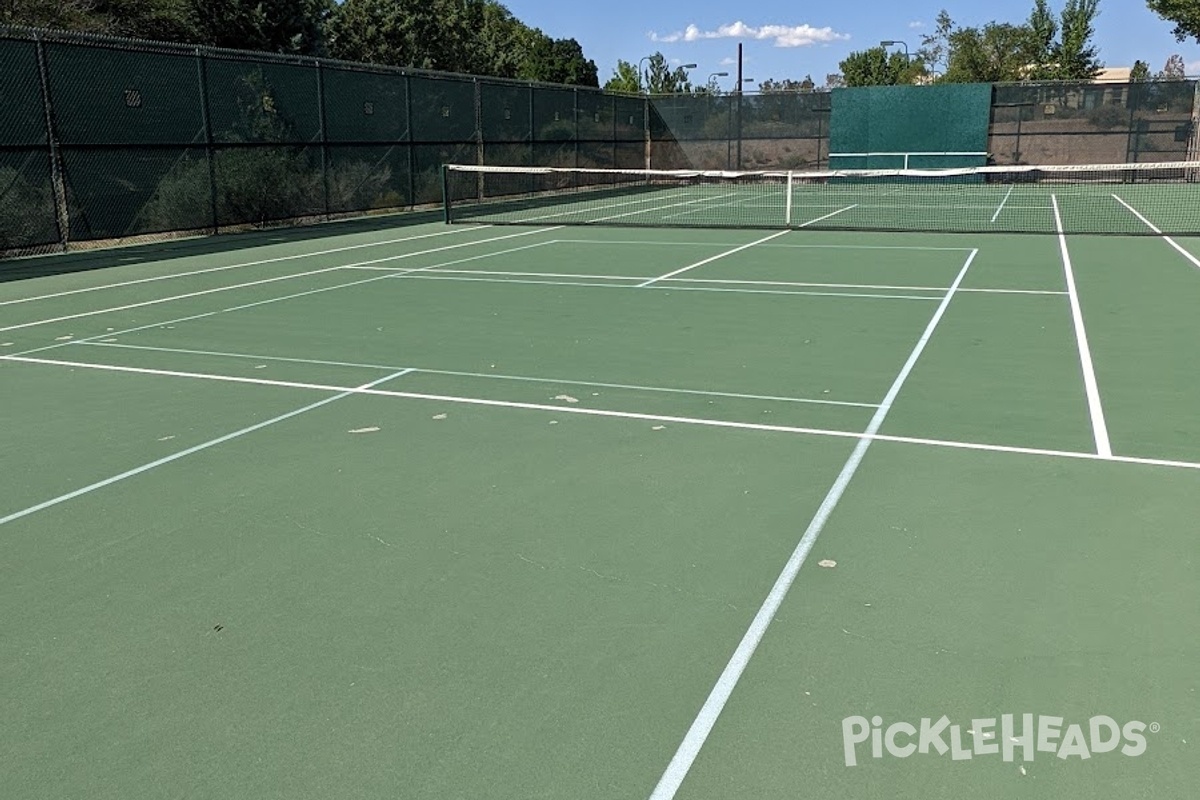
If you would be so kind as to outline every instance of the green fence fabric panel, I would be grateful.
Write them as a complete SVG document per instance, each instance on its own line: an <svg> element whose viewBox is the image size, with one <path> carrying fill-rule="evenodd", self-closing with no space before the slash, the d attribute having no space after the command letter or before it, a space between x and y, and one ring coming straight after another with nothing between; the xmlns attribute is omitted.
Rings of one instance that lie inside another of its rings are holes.
<svg viewBox="0 0 1200 800"><path fill-rule="evenodd" d="M0 143L0 251L55 243L60 239L55 216L46 123L39 78L36 47L33 43L0 40Z"/></svg>
<svg viewBox="0 0 1200 800"><path fill-rule="evenodd" d="M205 143L199 76L195 56L116 50L99 50L93 47L47 43L45 47L51 99L54 105L57 136L63 145L184 145Z"/></svg>
<svg viewBox="0 0 1200 800"><path fill-rule="evenodd" d="M47 136L37 61L36 47L33 43L25 42L0 40L0 97L3 101L0 105L0 146L43 145L47 143Z"/></svg>
<svg viewBox="0 0 1200 800"><path fill-rule="evenodd" d="M354 143L359 144L406 141L408 137L407 79L398 73L377 73L346 68L326 67L322 69L324 113L327 141L331 143Z"/></svg>
<svg viewBox="0 0 1200 800"><path fill-rule="evenodd" d="M321 127L317 68L313 65L266 63L242 60L208 58L207 64L208 106L215 141L219 143L282 143L305 144L320 140Z"/></svg>
<svg viewBox="0 0 1200 800"><path fill-rule="evenodd" d="M858 87L834 90L831 97L830 150L834 157L831 166L841 168L894 168L904 166L902 159L891 157L836 158L837 154L970 152L983 153L987 151L992 89L990 84L942 84L927 86L898 86ZM981 165L985 157L926 158L908 165L916 169Z"/></svg>

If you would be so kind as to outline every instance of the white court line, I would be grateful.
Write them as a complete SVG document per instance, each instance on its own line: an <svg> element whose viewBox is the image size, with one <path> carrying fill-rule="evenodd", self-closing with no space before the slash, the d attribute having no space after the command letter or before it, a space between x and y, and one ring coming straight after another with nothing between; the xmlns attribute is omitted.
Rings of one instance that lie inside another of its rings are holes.
<svg viewBox="0 0 1200 800"><path fill-rule="evenodd" d="M764 249L784 248L789 249L834 249L857 250L901 250L924 251L968 252L974 248L966 247L916 246L890 245L830 244L795 244L773 243L759 246ZM676 247L731 247L739 244L731 242L706 242L690 241L684 242L594 239L577 239L565 238L556 240L559 243L605 245L657 246ZM888 233L884 235L891 236L895 234Z"/></svg>
<svg viewBox="0 0 1200 800"><path fill-rule="evenodd" d="M448 370L415 368L410 368L413 373L560 385L621 389L659 393L681 394L753 400L868 408L877 408L879 404L831 400L665 387L512 375ZM400 370L398 365L388 365L239 353L102 342L80 342L86 346L232 358L260 361L273 361L314 365L349 367L385 370Z"/></svg>
<svg viewBox="0 0 1200 800"><path fill-rule="evenodd" d="M945 286L926 286L785 281L771 281L744 279L707 279L686 277L661 279L661 283L679 283L718 284L753 287L762 286L778 286L800 288L830 288L876 290L897 290L944 293L949 288ZM428 270L429 274L450 275L551 278L629 282L650 280L647 276L607 275L568 273L511 271L493 270L466 270L436 268ZM978 288L960 287L958 291L966 293L1064 296L1068 293L1064 290L1016 289L982 287ZM364 267L346 267L350 269L396 272L411 272L397 268L368 266ZM543 244L557 244L562 240L554 240ZM573 283L569 285L592 285L588 284Z"/></svg>
<svg viewBox="0 0 1200 800"><path fill-rule="evenodd" d="M440 266L463 263L493 257L551 243L544 242L533 245L512 248L486 253L420 268L393 271L367 278L304 291L167 320L162 320L137 326L30 349L12 355L26 355L60 348L72 344L86 343L93 341L200 319L322 293L353 287L410 273L434 269ZM498 237L503 239L552 231L555 227ZM321 271L332 271L356 268L356 264Z"/></svg>
<svg viewBox="0 0 1200 800"><path fill-rule="evenodd" d="M0 328L0 332L4 332L77 319L108 313L123 311L227 291L334 271L341 269L394 261L527 235L532 235L559 229L554 227L482 239L370 260L347 265L331 267L291 274L191 292L129 304L18 324Z"/></svg>
<svg viewBox="0 0 1200 800"><path fill-rule="evenodd" d="M535 221L575 215L588 211L650 203L679 196L683 196L683 192L673 192L665 195L648 195L637 199L614 203L603 204L598 206L588 205L570 210L525 218L525 221ZM568 202L576 202L575 198L579 198L579 195L564 195L563 199ZM581 203L587 202L581 198L577 201Z"/></svg>
<svg viewBox="0 0 1200 800"><path fill-rule="evenodd" d="M494 226L484 224L470 228L440 231L433 233L347 246L215 267L125 281L11 300L0 301L0 306L12 305L119 287L192 276L196 275L325 255L363 248L394 244L422 239L468 232ZM125 266L135 266L132 264L114 264L113 268ZM142 262L142 265L154 262ZM273 246L273 243L262 247Z"/></svg>
<svg viewBox="0 0 1200 800"><path fill-rule="evenodd" d="M1007 203L1015 185L1016 184L1010 184L1008 190L1000 203L997 207L991 219L991 223L995 223L998 217Z"/></svg>
<svg viewBox="0 0 1200 800"><path fill-rule="evenodd" d="M647 214L661 211L670 208L694 204L707 201L730 195L720 195L716 197L685 201L664 205L656 205L650 208L642 209L596 218L591 222L599 222L612 220L640 214Z"/></svg>
<svg viewBox="0 0 1200 800"><path fill-rule="evenodd" d="M358 394L442 402L465 405L544 411L551 413L684 424L695 426L886 442L951 449L1024 455L1148 466L1200 470L1200 463L1174 460L1112 455L1102 456L1092 452L1068 451L880 434L868 435L863 432L813 428L597 409L577 406L566 406L374 389L361 389L343 386L223 375L162 370L11 355L0 357L0 361L7 361L162 376L335 392L345 391Z"/></svg>
<svg viewBox="0 0 1200 800"><path fill-rule="evenodd" d="M840 500L872 442L890 411L901 389L940 322L978 252L973 250L952 283L871 420L804 533L718 679L652 793L651 800L671 800L676 794L794 581L821 532Z"/></svg>
<svg viewBox="0 0 1200 800"><path fill-rule="evenodd" d="M781 230L767 236L722 252L654 278L649 279L637 285L640 288L651 286L655 283L699 267L736 253L787 234L791 229Z"/></svg>
<svg viewBox="0 0 1200 800"><path fill-rule="evenodd" d="M335 395L275 417L216 438L126 471L0 518L0 526L149 471L191 455L329 404L354 394L367 390L405 374L411 370L403 370L357 387L349 388Z"/></svg>
<svg viewBox="0 0 1200 800"><path fill-rule="evenodd" d="M1052 193L1051 197L1056 228L1065 275L1072 316L1077 342L1085 389L1097 452L1100 456L1112 456L1112 451L1091 355L1076 287L1071 262L1056 196Z"/></svg>
<svg viewBox="0 0 1200 800"><path fill-rule="evenodd" d="M701 213L712 209L729 207L742 204L746 202L748 198L740 198L730 201L700 206L696 208L670 214L665 216L664 219L693 214ZM731 195L721 195L726 197Z"/></svg>
<svg viewBox="0 0 1200 800"><path fill-rule="evenodd" d="M594 283L582 281L563 281L508 278L471 277L448 274L440 276L436 271L424 272L413 271L390 274L386 276L401 279L458 282L477 282L499 284L558 286L616 289L638 289L645 288L664 291L776 295L856 298L904 300L938 301L938 297L930 295L902 294L880 294L876 293L792 290L746 289L680 285L659 283L645 286L615 283Z"/></svg>
<svg viewBox="0 0 1200 800"><path fill-rule="evenodd" d="M1177 243L1172 237L1164 234L1161 229L1156 226L1132 206L1120 197L1114 193L1110 195L1120 203L1155 233L1160 235L1162 239L1174 248L1195 266L1200 269L1200 259Z"/></svg>

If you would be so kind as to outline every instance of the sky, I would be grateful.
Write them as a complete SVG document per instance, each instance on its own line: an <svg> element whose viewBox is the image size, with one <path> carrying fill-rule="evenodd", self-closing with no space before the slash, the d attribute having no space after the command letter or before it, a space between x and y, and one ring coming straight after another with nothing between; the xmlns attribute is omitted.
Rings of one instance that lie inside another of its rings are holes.
<svg viewBox="0 0 1200 800"><path fill-rule="evenodd" d="M553 37L578 39L586 56L597 63L601 85L612 75L618 59L634 62L659 50L674 64L697 63L697 68L690 71L693 83L705 84L710 74L728 71L730 76L716 79L724 90L735 84L737 42L744 44L744 76L753 80L801 78L810 73L819 85L848 53L877 45L882 40L902 40L914 52L944 7L958 25L980 25L991 20L1018 23L1027 18L1034 0L932 0L846 0L842 2L810 3L758 0L747 5L706 0L501 0L519 19ZM1147 61L1153 71L1161 70L1171 53L1183 55L1190 75L1200 75L1200 46L1193 41L1177 43L1171 33L1172 25L1148 10L1142 0L1101 0L1095 36L1104 66L1129 67L1138 59ZM1064 0L1049 0L1056 14Z"/></svg>

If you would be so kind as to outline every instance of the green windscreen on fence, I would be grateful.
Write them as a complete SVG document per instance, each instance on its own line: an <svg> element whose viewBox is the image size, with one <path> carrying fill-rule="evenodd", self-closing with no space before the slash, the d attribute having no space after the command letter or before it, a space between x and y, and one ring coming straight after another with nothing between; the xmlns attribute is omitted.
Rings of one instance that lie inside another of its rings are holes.
<svg viewBox="0 0 1200 800"><path fill-rule="evenodd" d="M740 94L705 90L653 96L362 64L0 26L0 255L61 249L76 241L127 239L188 231L210 231L436 204L443 200L442 167L449 164L565 169L633 170L652 169L805 171L855 167L928 169L982 164L985 151L1000 165L1064 165L1196 161L1195 81L1156 80L1140 83L1045 82L1014 85L929 85ZM513 176L502 182L455 180L452 200L486 200L493 184L510 193L536 186L535 178ZM565 190L587 183L573 171L559 174Z"/></svg>
<svg viewBox="0 0 1200 800"><path fill-rule="evenodd" d="M832 169L928 169L979 166L986 162L992 91L992 84L950 84L946 85L859 87L833 90L831 106L829 164Z"/></svg>

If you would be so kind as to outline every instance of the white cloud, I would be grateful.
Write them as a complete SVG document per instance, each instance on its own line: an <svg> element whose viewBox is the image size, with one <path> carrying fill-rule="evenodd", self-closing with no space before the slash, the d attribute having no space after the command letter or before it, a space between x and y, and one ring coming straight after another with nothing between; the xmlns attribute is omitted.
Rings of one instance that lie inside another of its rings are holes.
<svg viewBox="0 0 1200 800"><path fill-rule="evenodd" d="M649 37L652 41L665 43L690 42L708 39L731 38L763 40L773 40L775 46L789 48L849 39L849 35L836 32L829 26L818 28L806 24L791 26L772 24L756 27L747 25L739 20L731 24L721 25L715 30L704 31L694 24L689 24L684 30L666 34L650 33Z"/></svg>
<svg viewBox="0 0 1200 800"><path fill-rule="evenodd" d="M731 66L736 64L736 60L732 57L726 57L721 59L719 63L720 66Z"/></svg>
<svg viewBox="0 0 1200 800"><path fill-rule="evenodd" d="M913 29L919 29L925 27L925 22L917 20L919 21L912 21L908 23L908 28Z"/></svg>
<svg viewBox="0 0 1200 800"><path fill-rule="evenodd" d="M1185 72L1187 76L1200 75L1200 60L1189 62L1185 65Z"/></svg>

